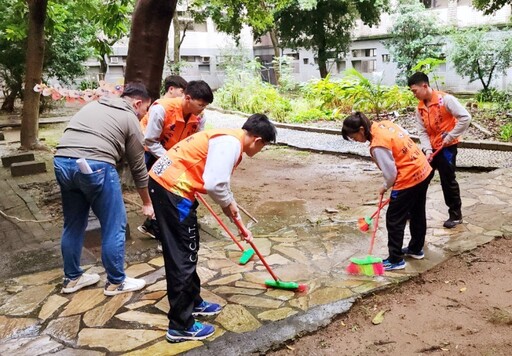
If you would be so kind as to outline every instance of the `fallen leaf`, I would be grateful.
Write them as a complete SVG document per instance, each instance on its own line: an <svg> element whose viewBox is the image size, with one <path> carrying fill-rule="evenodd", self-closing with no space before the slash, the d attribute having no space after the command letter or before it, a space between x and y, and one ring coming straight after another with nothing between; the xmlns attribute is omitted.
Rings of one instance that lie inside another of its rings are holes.
<svg viewBox="0 0 512 356"><path fill-rule="evenodd" d="M387 310L382 310L372 319L372 323L375 325L377 325L382 323L384 319L384 315L386 311Z"/></svg>
<svg viewBox="0 0 512 356"><path fill-rule="evenodd" d="M461 294L462 293L466 291L467 289L468 288L464 287L460 289Z"/></svg>
<svg viewBox="0 0 512 356"><path fill-rule="evenodd" d="M340 322L341 326L345 327L347 325L342 321Z"/></svg>
<svg viewBox="0 0 512 356"><path fill-rule="evenodd" d="M296 350L292 347L288 345L285 345L289 350L293 351Z"/></svg>

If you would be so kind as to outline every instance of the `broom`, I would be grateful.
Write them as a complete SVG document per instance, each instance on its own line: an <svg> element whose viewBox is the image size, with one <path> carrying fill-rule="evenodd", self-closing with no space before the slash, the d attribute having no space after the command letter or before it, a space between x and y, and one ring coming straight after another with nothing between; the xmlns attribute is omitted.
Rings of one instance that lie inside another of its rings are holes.
<svg viewBox="0 0 512 356"><path fill-rule="evenodd" d="M379 212L379 208L372 215L371 217L362 217L358 219L358 223L359 229L362 232L366 232L369 230L369 226L373 224L373 220L375 217ZM387 200L383 202L382 206L380 206L381 209L382 208L388 204L390 200L389 197Z"/></svg>
<svg viewBox="0 0 512 356"><path fill-rule="evenodd" d="M383 201L383 194L381 194L376 214L375 219L374 227L370 245L369 251L367 256L363 258L352 258L351 262L347 268L347 273L355 275L364 275L368 276L379 275L384 275L384 267L381 258L376 257L372 255L376 234L378 227L378 223L380 211L383 206L382 199Z"/></svg>
<svg viewBox="0 0 512 356"><path fill-rule="evenodd" d="M281 281L275 274L259 251L256 247L252 241L247 241L251 246L254 251L258 256L261 261L271 276L272 276L273 280L265 280L265 286L279 289L294 290L299 292L303 292L307 291L307 285L294 282L289 282ZM247 237L248 233L246 229L242 225L240 220L234 219L234 221L240 232L241 236Z"/></svg>
<svg viewBox="0 0 512 356"><path fill-rule="evenodd" d="M243 265L247 264L249 260L253 257L255 252L253 249L249 249L245 250L243 246L239 242L237 239L229 229L206 201L200 194L196 193L195 195L198 200L206 207L219 224L240 249L242 251L242 255L239 260L239 264Z"/></svg>

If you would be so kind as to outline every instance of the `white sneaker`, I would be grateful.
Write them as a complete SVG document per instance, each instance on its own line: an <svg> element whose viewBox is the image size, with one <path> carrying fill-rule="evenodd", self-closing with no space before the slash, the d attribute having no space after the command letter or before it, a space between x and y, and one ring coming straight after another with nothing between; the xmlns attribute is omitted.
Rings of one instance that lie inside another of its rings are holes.
<svg viewBox="0 0 512 356"><path fill-rule="evenodd" d="M112 296L124 293L140 290L145 286L146 282L145 280L128 277L126 277L124 281L120 284L113 284L108 281L107 282L104 289L104 295L108 296Z"/></svg>
<svg viewBox="0 0 512 356"><path fill-rule="evenodd" d="M100 280L100 276L97 274L91 274L83 273L81 276L74 280L68 278L64 278L63 285L61 292L66 294L75 292L85 287L95 284Z"/></svg>

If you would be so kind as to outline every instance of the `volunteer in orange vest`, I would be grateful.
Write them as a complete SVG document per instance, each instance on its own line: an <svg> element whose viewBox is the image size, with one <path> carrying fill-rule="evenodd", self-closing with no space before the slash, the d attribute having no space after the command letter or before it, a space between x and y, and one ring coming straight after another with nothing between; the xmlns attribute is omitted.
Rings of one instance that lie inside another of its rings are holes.
<svg viewBox="0 0 512 356"><path fill-rule="evenodd" d="M204 301L200 295L200 280L196 270L199 245L199 235L196 212L198 204L195 198L195 192L207 194L219 205L227 216L233 219L240 219L238 208L230 188L230 182L233 171L241 162L243 153L250 157L254 156L267 144L276 140L276 129L264 114L254 114L246 121L241 129L218 129L199 132L181 141L163 155L153 166L150 172L149 189L155 212L161 237L167 284L167 294L170 306L169 317L169 328L165 338L171 342L204 339L214 333L214 326L195 321L195 316L215 315L221 312L221 305ZM252 234L245 239L252 240Z"/></svg>
<svg viewBox="0 0 512 356"><path fill-rule="evenodd" d="M185 80L178 76L166 77L165 86L169 88L163 98L156 100L150 108L148 114L141 121L141 127L144 134L144 139L146 150L146 164L149 171L154 162L179 141L201 130L205 122L199 116L203 111L213 100L213 94L211 89L207 83L203 81L192 81L187 84ZM147 219L142 225L138 227L138 230L154 238L158 235L156 224L153 219ZM180 89L182 85L186 85L184 91ZM180 86L173 89L173 85Z"/></svg>
<svg viewBox="0 0 512 356"><path fill-rule="evenodd" d="M386 225L388 232L388 249L389 255L383 262L385 270L393 270L404 269L406 265L404 256L420 259L424 258L423 250L426 232L426 213L425 209L427 189L433 173L426 157L403 129L390 121L372 122L362 113L356 112L344 120L342 131L344 139L363 143L369 140L370 144L370 155L382 172L384 180L378 194L383 194L391 188L390 201L386 216ZM406 224L410 218L410 226L411 239L407 247L403 248L404 233Z"/></svg>
<svg viewBox="0 0 512 356"><path fill-rule="evenodd" d="M408 79L408 85L419 101L416 114L416 121L422 148L434 170L438 169L445 202L448 207L449 218L442 224L446 228L453 228L462 223L461 201L459 184L456 179L456 167L457 145L459 138L469 128L471 117L467 110L453 96L440 91L433 90L429 85L429 80L426 74L417 72ZM438 150L443 150L432 159L431 155Z"/></svg>

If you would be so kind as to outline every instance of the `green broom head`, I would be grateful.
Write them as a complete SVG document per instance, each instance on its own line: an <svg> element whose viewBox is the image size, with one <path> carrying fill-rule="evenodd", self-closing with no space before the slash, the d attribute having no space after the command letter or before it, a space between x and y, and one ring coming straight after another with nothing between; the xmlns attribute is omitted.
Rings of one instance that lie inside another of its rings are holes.
<svg viewBox="0 0 512 356"><path fill-rule="evenodd" d="M250 249L246 249L242 254L242 255L239 260L239 264L243 265L247 264L250 259L254 256L255 252L251 247Z"/></svg>
<svg viewBox="0 0 512 356"><path fill-rule="evenodd" d="M382 263L382 258L377 257L369 255L363 258L351 258L350 261L355 264L360 265L366 265L378 263Z"/></svg>
<svg viewBox="0 0 512 356"><path fill-rule="evenodd" d="M300 292L303 292L307 290L307 285L294 282L288 282L277 280L266 280L264 284L268 287L279 289L292 290L296 290Z"/></svg>
<svg viewBox="0 0 512 356"><path fill-rule="evenodd" d="M352 258L351 262L347 268L347 273L354 275L359 275L372 276L377 275L379 276L384 274L384 267L381 258L376 257L372 256L367 256L364 258Z"/></svg>

